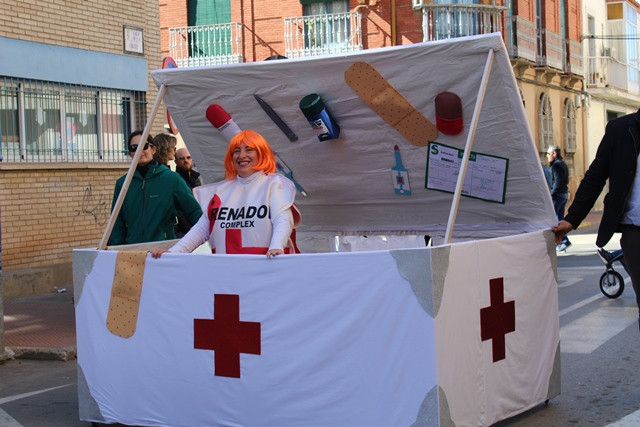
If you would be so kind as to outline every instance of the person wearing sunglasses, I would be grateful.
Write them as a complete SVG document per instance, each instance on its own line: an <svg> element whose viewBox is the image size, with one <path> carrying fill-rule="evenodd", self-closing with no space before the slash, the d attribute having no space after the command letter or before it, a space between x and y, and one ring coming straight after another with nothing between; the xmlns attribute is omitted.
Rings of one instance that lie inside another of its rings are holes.
<svg viewBox="0 0 640 427"><path fill-rule="evenodd" d="M246 130L237 134L230 140L224 160L225 180L197 188L197 192L205 212L200 219L183 238L170 248L168 252L185 253L191 252L208 240L214 254L260 254L272 258L281 254L298 252L295 242L295 227L300 223L300 215L294 204L296 189L291 180L276 172L276 160L272 149L263 136L252 130ZM167 250L157 249L150 252L154 258L159 258Z"/></svg>
<svg viewBox="0 0 640 427"><path fill-rule="evenodd" d="M187 184L192 189L203 184L203 182L199 172L193 168L193 164L191 155L187 148L181 148L176 151L175 159L176 167L176 172L183 177Z"/></svg>
<svg viewBox="0 0 640 427"><path fill-rule="evenodd" d="M109 239L109 245L118 245L176 239L174 227L178 211L182 211L187 219L191 224L195 224L202 215L202 211L191 190L180 176L164 165L159 164L153 157L156 150L152 137L148 136L139 158L138 163ZM128 137L128 148L129 154L133 159L141 142L142 131L134 131ZM125 174L116 181L112 205L112 210L116 203L125 180Z"/></svg>
<svg viewBox="0 0 640 427"><path fill-rule="evenodd" d="M175 155L176 171L185 181L188 186L192 189L203 184L202 178L199 172L193 168L193 164L191 155L187 148L181 148L177 150ZM192 224L188 221L182 212L178 212L177 222L175 226L176 237L180 238L183 237L191 228Z"/></svg>

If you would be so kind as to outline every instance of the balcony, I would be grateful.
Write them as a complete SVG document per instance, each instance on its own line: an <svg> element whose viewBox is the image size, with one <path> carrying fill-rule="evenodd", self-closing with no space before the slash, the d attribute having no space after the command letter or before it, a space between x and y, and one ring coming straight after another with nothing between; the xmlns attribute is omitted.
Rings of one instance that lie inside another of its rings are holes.
<svg viewBox="0 0 640 427"><path fill-rule="evenodd" d="M539 29L537 33L537 53L536 66L553 68L557 70L564 70L564 63L565 51L563 47L563 39L559 34L547 29Z"/></svg>
<svg viewBox="0 0 640 427"><path fill-rule="evenodd" d="M534 23L526 20L518 16L513 16L508 18L507 23L507 47L510 58L514 59L521 58L536 63L536 53L537 31Z"/></svg>
<svg viewBox="0 0 640 427"><path fill-rule="evenodd" d="M573 40L566 39L565 41L566 47L568 54L566 57L568 58L568 63L566 63L564 69L565 73L581 76L585 75L584 65L584 61L581 43Z"/></svg>
<svg viewBox="0 0 640 427"><path fill-rule="evenodd" d="M502 32L503 24L502 14L506 7L490 5L454 4L441 5L429 4L424 4L420 1L414 0L413 5L414 9L422 9L423 19L422 18L423 41L441 40L465 36Z"/></svg>
<svg viewBox="0 0 640 427"><path fill-rule="evenodd" d="M244 61L242 54L242 25L238 23L183 27L169 29L169 42L170 56L175 60L178 67L190 67L234 63L239 63Z"/></svg>
<svg viewBox="0 0 640 427"><path fill-rule="evenodd" d="M362 15L358 12L341 13L284 18L284 27L285 56L292 58L358 51L362 50Z"/></svg>
<svg viewBox="0 0 640 427"><path fill-rule="evenodd" d="M638 89L639 73L638 69L630 66L610 56L600 56L596 57L587 57L587 64L588 70L586 82L589 89L607 88L612 91L625 92L636 96L640 95Z"/></svg>

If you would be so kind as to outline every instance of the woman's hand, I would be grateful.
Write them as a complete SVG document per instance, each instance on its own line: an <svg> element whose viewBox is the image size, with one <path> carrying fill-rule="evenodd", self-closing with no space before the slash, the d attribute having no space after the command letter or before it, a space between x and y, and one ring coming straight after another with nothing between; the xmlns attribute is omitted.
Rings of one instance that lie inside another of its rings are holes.
<svg viewBox="0 0 640 427"><path fill-rule="evenodd" d="M153 258L160 258L162 254L169 251L165 249L157 249L155 250L149 251Z"/></svg>
<svg viewBox="0 0 640 427"><path fill-rule="evenodd" d="M270 249L266 254L267 258L276 257L277 255L284 254L284 251L281 249Z"/></svg>

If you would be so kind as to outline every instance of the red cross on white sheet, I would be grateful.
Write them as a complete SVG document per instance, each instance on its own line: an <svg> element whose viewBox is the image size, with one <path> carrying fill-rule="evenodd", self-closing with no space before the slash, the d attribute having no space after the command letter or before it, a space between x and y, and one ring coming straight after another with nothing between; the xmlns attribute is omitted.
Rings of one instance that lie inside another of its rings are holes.
<svg viewBox="0 0 640 427"><path fill-rule="evenodd" d="M261 324L256 322L239 321L239 295L214 294L214 319L194 319L194 348L214 351L215 376L220 376L240 378L240 353L261 355Z"/></svg>
<svg viewBox="0 0 640 427"><path fill-rule="evenodd" d="M504 302L504 285L503 278L490 279L490 306L480 309L481 325L481 341L492 339L492 343L493 363L506 358L506 346L505 339L506 334L515 331L515 301Z"/></svg>

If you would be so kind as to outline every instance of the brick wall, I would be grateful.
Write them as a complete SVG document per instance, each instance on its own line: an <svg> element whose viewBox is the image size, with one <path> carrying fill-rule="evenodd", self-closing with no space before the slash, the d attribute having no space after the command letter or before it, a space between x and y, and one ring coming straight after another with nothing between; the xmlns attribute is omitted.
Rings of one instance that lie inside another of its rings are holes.
<svg viewBox="0 0 640 427"><path fill-rule="evenodd" d="M24 269L53 268L70 263L72 248L97 247L109 216L113 189L116 178L126 172L129 165L101 163L89 164L36 164L24 163L14 164L5 162L0 163L0 192L2 239L2 268L5 276L14 271ZM123 55L123 25L142 28L144 37L144 56L148 64L147 116L157 99L157 90L149 72L161 67L159 12L158 0L1 0L0 5L0 36L10 38L114 54ZM165 112L162 104L150 133L155 134L163 131ZM66 278L63 285L70 285L70 278Z"/></svg>
<svg viewBox="0 0 640 427"><path fill-rule="evenodd" d="M243 38L244 46L243 55L246 62L261 61L273 55L284 55L285 49L283 38L284 32L284 17L303 16L303 8L298 0L263 0L259 2L231 2L231 21L244 23Z"/></svg>
<svg viewBox="0 0 640 427"><path fill-rule="evenodd" d="M110 214L115 179L127 172L128 164L95 167L61 164L40 165L29 168L8 164L0 164L0 186L2 241L2 266L5 271L43 267L71 262L71 252L72 248L97 247L100 241Z"/></svg>
<svg viewBox="0 0 640 427"><path fill-rule="evenodd" d="M149 72L161 67L159 20L158 0L1 0L0 5L0 36L23 40L115 54L123 54L123 24L143 29L145 58L148 62L148 88L147 97L149 113L157 96L157 89ZM163 132L163 124L159 121L152 133ZM164 114L164 106L160 106L159 115Z"/></svg>
<svg viewBox="0 0 640 427"><path fill-rule="evenodd" d="M161 56L166 57L170 55L169 42L169 28L179 28L188 26L187 0L174 1L172 0L159 0L159 12L160 36Z"/></svg>
<svg viewBox="0 0 640 427"><path fill-rule="evenodd" d="M543 10L543 26L547 29L556 33L560 33L559 11L559 7L558 0L547 0L542 4Z"/></svg>
<svg viewBox="0 0 640 427"><path fill-rule="evenodd" d="M580 0L569 0L567 6L567 26L569 34L569 38L572 40L582 42L581 37L582 33L581 28L581 4Z"/></svg>

